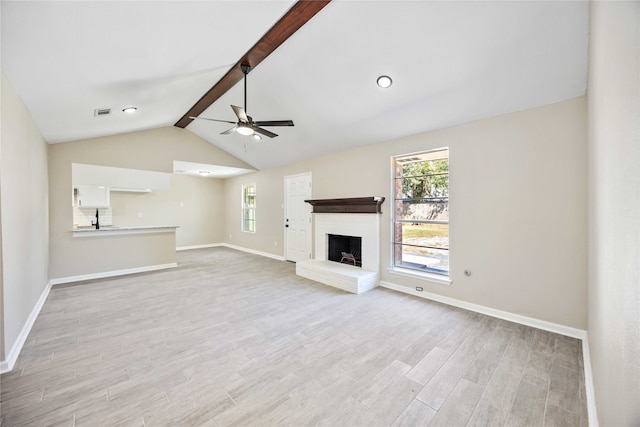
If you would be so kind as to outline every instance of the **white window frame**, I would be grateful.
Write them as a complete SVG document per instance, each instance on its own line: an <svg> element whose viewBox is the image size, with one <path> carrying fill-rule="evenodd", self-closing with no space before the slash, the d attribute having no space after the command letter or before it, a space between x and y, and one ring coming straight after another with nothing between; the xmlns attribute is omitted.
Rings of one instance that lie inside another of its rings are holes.
<svg viewBox="0 0 640 427"><path fill-rule="evenodd" d="M257 212L256 208L257 188L255 183L250 183L248 184L243 184L241 187L241 228L242 232L251 233L256 233L256 216ZM253 197L254 201L252 205L246 205L246 190L252 186L254 191ZM253 230L246 229L246 224L247 220L246 215L247 211L253 211Z"/></svg>
<svg viewBox="0 0 640 427"><path fill-rule="evenodd" d="M392 202L390 220L391 240L389 272L403 276L425 279L432 282L448 285L452 283L450 278L451 270L451 251L450 244L448 249L449 257L449 268L448 273L431 271L428 269L413 269L400 265L396 265L395 254L395 226L397 221L396 214L396 161L399 159L428 154L447 150L449 162L448 175L449 183L451 172L450 165L451 151L449 147L443 147L435 149L429 150L414 153L397 155L391 157L390 168L390 175ZM424 221L416 221L416 222L427 223L443 223L443 221ZM449 239L451 235L450 220L446 221L449 226ZM450 205L450 193L447 204Z"/></svg>

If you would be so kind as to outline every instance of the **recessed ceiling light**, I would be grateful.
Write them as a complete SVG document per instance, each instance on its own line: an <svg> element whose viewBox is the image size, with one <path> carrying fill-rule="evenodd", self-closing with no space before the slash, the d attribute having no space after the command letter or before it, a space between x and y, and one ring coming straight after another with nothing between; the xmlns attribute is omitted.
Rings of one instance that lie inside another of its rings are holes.
<svg viewBox="0 0 640 427"><path fill-rule="evenodd" d="M378 76L377 82L378 86L382 88L386 88L390 87L392 83L392 79L389 76L383 75L379 77Z"/></svg>
<svg viewBox="0 0 640 427"><path fill-rule="evenodd" d="M135 113L137 111L137 107L126 107L128 108L124 108L122 111L126 113Z"/></svg>
<svg viewBox="0 0 640 427"><path fill-rule="evenodd" d="M261 140L262 138L259 134L255 133L253 134L253 138L257 140Z"/></svg>
<svg viewBox="0 0 640 427"><path fill-rule="evenodd" d="M212 172L204 170L200 170L199 172L198 170L198 174L205 176L210 174Z"/></svg>

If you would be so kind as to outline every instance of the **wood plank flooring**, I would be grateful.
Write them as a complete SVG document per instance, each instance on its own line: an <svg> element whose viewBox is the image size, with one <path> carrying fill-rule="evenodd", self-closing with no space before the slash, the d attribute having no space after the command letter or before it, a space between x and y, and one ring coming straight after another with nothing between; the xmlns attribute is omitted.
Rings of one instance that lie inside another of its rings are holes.
<svg viewBox="0 0 640 427"><path fill-rule="evenodd" d="M12 372L0 376L0 415L3 426L163 426L168 425L251 426L587 426L581 344L577 340L380 288L356 296L295 276L295 265L223 248L178 252L179 268L53 288Z"/></svg>

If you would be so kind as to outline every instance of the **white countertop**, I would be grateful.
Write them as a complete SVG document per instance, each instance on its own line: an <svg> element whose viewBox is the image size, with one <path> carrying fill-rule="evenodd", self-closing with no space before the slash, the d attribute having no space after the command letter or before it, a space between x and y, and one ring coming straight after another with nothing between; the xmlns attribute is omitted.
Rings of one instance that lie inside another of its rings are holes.
<svg viewBox="0 0 640 427"><path fill-rule="evenodd" d="M160 226L157 225L153 226L103 226L99 229L95 229L94 227L79 227L73 229L73 237L84 237L100 235L110 235L133 234L165 232L174 232L180 226L172 225L164 225Z"/></svg>

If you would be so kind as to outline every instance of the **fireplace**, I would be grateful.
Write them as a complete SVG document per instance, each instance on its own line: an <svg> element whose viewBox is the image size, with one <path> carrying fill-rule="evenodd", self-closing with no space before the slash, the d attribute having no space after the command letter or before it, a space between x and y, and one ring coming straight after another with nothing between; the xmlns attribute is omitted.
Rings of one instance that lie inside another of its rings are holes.
<svg viewBox="0 0 640 427"><path fill-rule="evenodd" d="M380 256L380 221L381 207L384 197L368 197L364 198L308 200L314 207L314 259L296 262L296 274L352 293L362 293L377 286L379 282Z"/></svg>
<svg viewBox="0 0 640 427"><path fill-rule="evenodd" d="M362 237L348 236L332 234L328 234L327 237L328 243L327 256L328 260L340 263L351 265L358 267L362 267Z"/></svg>

